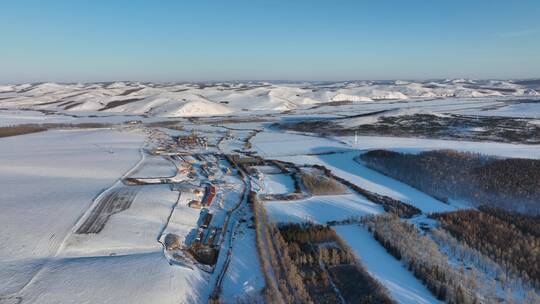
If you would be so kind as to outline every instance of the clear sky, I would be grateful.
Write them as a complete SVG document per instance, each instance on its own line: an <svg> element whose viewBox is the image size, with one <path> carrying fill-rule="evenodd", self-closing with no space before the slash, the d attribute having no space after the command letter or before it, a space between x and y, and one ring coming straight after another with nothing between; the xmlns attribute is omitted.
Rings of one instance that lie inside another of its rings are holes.
<svg viewBox="0 0 540 304"><path fill-rule="evenodd" d="M280 80L409 79L469 77L474 78L525 78L540 77L540 0L468 0L324 1L295 1L223 0L219 1L59 0L8 0L0 2L0 83L32 81L97 81L120 80L164 81L237 80L253 79Z"/></svg>

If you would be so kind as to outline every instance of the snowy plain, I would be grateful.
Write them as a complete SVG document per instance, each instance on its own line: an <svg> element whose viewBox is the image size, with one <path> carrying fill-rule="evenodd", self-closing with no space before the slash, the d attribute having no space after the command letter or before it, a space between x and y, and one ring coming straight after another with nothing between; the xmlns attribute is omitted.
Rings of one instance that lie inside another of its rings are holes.
<svg viewBox="0 0 540 304"><path fill-rule="evenodd" d="M0 247L0 278L13 278L9 280L1 280L0 291L3 294L15 292L27 283L43 263L54 257L80 216L90 205L95 197L136 164L140 157L139 149L143 143L144 137L136 133L122 133L111 130L84 130L82 131L52 131L12 137L0 138L0 178L2 182L2 210L0 217L1 229L0 244L10 244Z"/></svg>
<svg viewBox="0 0 540 304"><path fill-rule="evenodd" d="M116 181L128 172L130 177L173 176L177 170L167 159L139 153L146 135L129 129L57 130L0 139L0 179L2 183L0 244L9 244L0 247L0 304L6 295L20 296L31 303L198 303L207 301L210 290L208 284L214 276L195 268L171 266L158 239L161 233L175 233L183 239L196 229L200 211L186 206L193 197L170 190L168 185L141 186L129 209L113 215L99 234L80 235L71 233L98 195L108 188L123 187ZM412 153L436 149L452 149L505 157L540 158L540 146L483 142L368 136L321 137L317 135L280 131L270 125L274 122L310 119L343 118L342 123L374 123L376 117L348 118L352 115L384 110L393 115L408 113L449 113L537 118L538 103L525 101L539 96L537 92L510 81L493 81L481 82L441 80L434 82L348 82L332 84L307 83L297 84L289 83L177 84L157 85L128 82L104 84L46 84L8 85L0 88L0 127L28 123L70 123L91 122L120 123L130 120L140 120L144 123L175 119L185 131L167 130L167 134L178 135L193 131L204 134L213 145L230 129L236 138L222 141L219 152L233 153L245 149L268 159L277 159L298 164L323 164L336 175L368 190L404 201L428 212L450 211L463 206L453 203L448 205L409 186L369 169L354 158L370 149L384 149ZM392 296L401 303L438 303L420 283L359 226L337 226L338 232L351 246L373 276L389 289ZM318 196L292 201L269 201L264 204L273 222L310 222L323 223L361 215L383 213L382 207L351 193L343 195ZM245 223L235 223L232 257L223 281L222 299L233 304L243 294L256 294L264 285L258 263L254 231ZM219 177L223 183L237 185L219 191L211 211L216 213L212 225L223 224L226 213L240 198L240 180L232 176ZM294 186L289 176L265 171L262 182L265 193L277 194L293 192ZM251 139L252 149L246 149L243 140L255 131L260 132ZM190 120L175 117L222 115ZM251 216L246 210L235 219Z"/></svg>

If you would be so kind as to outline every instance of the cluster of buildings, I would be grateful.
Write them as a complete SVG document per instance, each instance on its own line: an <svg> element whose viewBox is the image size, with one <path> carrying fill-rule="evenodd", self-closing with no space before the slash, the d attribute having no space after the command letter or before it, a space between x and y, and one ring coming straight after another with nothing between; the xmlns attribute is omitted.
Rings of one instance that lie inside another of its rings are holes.
<svg viewBox="0 0 540 304"><path fill-rule="evenodd" d="M201 224L198 229L197 234L194 240L191 245L194 246L203 246L214 247L218 246L222 228L214 227L210 227L210 224L214 215L204 208L201 212Z"/></svg>
<svg viewBox="0 0 540 304"><path fill-rule="evenodd" d="M198 146L204 147L206 150L208 147L208 139L205 137L199 136L193 133L188 135L183 136L179 136L177 139L177 144L182 147L186 148Z"/></svg>
<svg viewBox="0 0 540 304"><path fill-rule="evenodd" d="M203 207L207 207L211 206L215 198L217 193L217 189L216 186L209 184L208 183L205 187L204 195L203 195L201 200L200 201L196 199L190 201L188 204L189 207L199 209ZM198 193L194 193L196 194L200 193L199 191Z"/></svg>

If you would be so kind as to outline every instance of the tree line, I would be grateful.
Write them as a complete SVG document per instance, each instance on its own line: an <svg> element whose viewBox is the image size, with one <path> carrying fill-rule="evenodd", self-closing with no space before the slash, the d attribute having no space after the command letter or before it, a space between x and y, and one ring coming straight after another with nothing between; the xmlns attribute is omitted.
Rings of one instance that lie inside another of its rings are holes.
<svg viewBox="0 0 540 304"><path fill-rule="evenodd" d="M302 224L278 225L270 223L264 207L257 197L257 193L252 191L248 196L248 203L253 211L256 236L256 245L265 281L262 297L266 303L360 303L368 304L373 303L394 303L384 288L376 280L372 278L355 257L351 250L337 235L333 229L326 225Z"/></svg>
<svg viewBox="0 0 540 304"><path fill-rule="evenodd" d="M418 154L410 154L381 150L374 150L361 155L361 159L366 162L367 166L384 174L408 184L443 201L450 199L464 199L471 202L476 206L485 205L523 212L540 213L540 160L526 159L500 159L473 153L444 150L423 152Z"/></svg>
<svg viewBox="0 0 540 304"><path fill-rule="evenodd" d="M363 223L368 230L373 236L389 253L402 262L413 275L421 281L439 300L443 300L452 304L458 304L481 303L481 299L476 292L474 279L466 273L453 268L449 262L447 257L440 251L436 243L428 237L421 235L416 227L412 224L400 220L397 216L390 214L384 214L377 216L369 216L363 218Z"/></svg>
<svg viewBox="0 0 540 304"><path fill-rule="evenodd" d="M291 275L292 279L297 281L295 285L302 286L302 290L308 291L306 297L300 299L302 303L381 303L395 303L390 297L386 289L370 275L356 258L353 252L330 226L307 223L300 224L283 224L275 226L277 230L276 240L284 255L288 256L285 260L291 264L286 267L296 273Z"/></svg>
<svg viewBox="0 0 540 304"><path fill-rule="evenodd" d="M540 288L540 237L534 234L539 222L529 225L526 220L517 221L518 225L500 218L511 219L517 218L516 214L508 213L501 210L487 209L490 213L474 210L461 210L453 212L434 214L430 216L439 221L442 228L448 231L452 236L483 253L511 272L517 274L526 282ZM532 234L523 231L534 231Z"/></svg>

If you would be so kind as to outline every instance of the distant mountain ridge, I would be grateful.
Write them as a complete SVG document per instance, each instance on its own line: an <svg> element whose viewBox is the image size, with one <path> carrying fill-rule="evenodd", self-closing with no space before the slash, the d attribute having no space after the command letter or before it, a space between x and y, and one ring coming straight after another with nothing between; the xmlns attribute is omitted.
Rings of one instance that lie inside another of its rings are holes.
<svg viewBox="0 0 540 304"><path fill-rule="evenodd" d="M266 82L260 81L242 82L189 83L167 84L140 82L112 82L77 84L43 83L8 85L0 85L0 108L24 108L59 111L112 112L167 117L179 117L224 115L237 112L258 110L275 111L291 110L311 105L332 102L375 102L379 100L400 100L442 98L520 97L529 96L539 96L539 81L479 80L456 79L432 81L355 81L333 82Z"/></svg>

